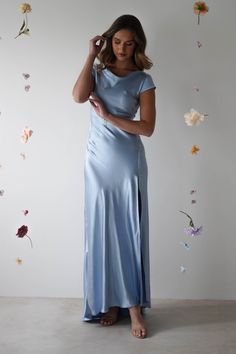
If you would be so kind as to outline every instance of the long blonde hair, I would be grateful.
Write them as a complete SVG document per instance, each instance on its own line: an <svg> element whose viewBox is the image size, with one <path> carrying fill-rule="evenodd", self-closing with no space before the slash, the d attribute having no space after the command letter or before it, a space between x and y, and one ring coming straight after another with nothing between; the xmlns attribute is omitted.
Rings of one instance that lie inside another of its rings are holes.
<svg viewBox="0 0 236 354"><path fill-rule="evenodd" d="M136 43L136 46L134 51L133 60L134 64L140 69L138 70L150 69L153 65L150 59L146 56L145 52L146 46L146 37L144 31L140 22L135 16L131 15L122 15L115 20L112 24L109 29L101 35L106 38L106 47L99 53L97 57L100 63L97 67L98 71L103 69L115 61L115 56L113 52L112 45L112 39L114 34L119 31L123 29L127 29L131 31L134 35L134 39Z"/></svg>

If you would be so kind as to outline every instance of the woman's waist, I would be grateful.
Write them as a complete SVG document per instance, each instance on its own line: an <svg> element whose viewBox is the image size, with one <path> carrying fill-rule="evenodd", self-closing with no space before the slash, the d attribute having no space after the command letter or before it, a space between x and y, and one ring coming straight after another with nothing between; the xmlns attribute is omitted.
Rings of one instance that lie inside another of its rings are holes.
<svg viewBox="0 0 236 354"><path fill-rule="evenodd" d="M130 133L116 126L112 123L98 116L96 117L92 116L90 122L90 135L94 134L106 138L108 138L121 141L123 142L128 141L126 142L140 143L142 144L141 140L139 135Z"/></svg>

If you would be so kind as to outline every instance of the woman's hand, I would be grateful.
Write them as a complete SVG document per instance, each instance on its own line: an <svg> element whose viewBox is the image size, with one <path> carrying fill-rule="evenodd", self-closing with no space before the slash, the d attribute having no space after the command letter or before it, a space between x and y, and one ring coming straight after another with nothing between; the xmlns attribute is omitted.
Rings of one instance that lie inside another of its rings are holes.
<svg viewBox="0 0 236 354"><path fill-rule="evenodd" d="M93 93L91 93L90 97L89 95L89 100L95 111L96 111L97 115L104 119L108 119L107 118L109 114L104 106L103 102Z"/></svg>
<svg viewBox="0 0 236 354"><path fill-rule="evenodd" d="M94 56L96 57L98 55L102 48L104 44L106 39L104 37L97 35L89 41L89 54ZM99 40L99 44L95 44L98 42Z"/></svg>

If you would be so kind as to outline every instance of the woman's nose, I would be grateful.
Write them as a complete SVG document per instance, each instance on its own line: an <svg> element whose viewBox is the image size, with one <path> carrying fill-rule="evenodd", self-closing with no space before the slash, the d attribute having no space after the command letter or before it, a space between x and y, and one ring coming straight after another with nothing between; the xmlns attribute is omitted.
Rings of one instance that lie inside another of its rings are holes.
<svg viewBox="0 0 236 354"><path fill-rule="evenodd" d="M125 47L124 44L120 44L119 47L119 51L124 52Z"/></svg>

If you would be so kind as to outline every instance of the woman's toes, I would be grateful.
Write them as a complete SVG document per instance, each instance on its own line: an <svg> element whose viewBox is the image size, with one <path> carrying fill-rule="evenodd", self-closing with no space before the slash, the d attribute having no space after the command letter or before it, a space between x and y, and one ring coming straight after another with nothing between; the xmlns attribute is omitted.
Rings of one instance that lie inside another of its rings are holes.
<svg viewBox="0 0 236 354"><path fill-rule="evenodd" d="M134 336L138 338L145 338L146 336L146 331L145 327L141 327L140 325L135 325L133 329L132 330L133 337Z"/></svg>

